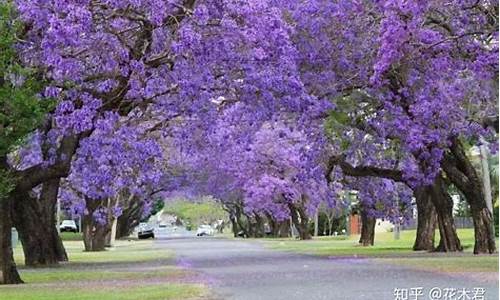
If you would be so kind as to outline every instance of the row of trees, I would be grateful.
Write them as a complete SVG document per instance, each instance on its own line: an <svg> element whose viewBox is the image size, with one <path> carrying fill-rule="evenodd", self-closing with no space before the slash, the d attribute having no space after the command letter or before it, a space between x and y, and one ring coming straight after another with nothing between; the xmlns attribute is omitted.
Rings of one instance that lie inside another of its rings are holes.
<svg viewBox="0 0 500 300"><path fill-rule="evenodd" d="M462 250L453 222L449 185L455 186L468 200L475 226L475 253L491 253L496 250L491 214L486 205L482 179L464 151L468 144L490 143L496 152L498 125L498 3L491 1L452 1L444 7L440 1L276 1L204 0L44 1L2 1L2 35L1 92L0 213L1 283L21 283L12 255L10 235L12 225L18 229L28 265L51 265L68 259L54 225L54 211L58 197L69 212L82 215L86 250L103 250L105 237L123 234L153 207L153 200L175 192L188 196L211 195L220 200L233 222L250 236L258 235L266 218L277 235L284 234L286 221L291 219L303 239L309 238L308 221L321 205L339 209L345 206L345 191L357 190L364 224L373 224L376 217L404 221L415 197L420 221L414 249L453 251ZM362 244L374 243L371 225L363 231ZM439 228L440 245L434 246L434 229Z"/></svg>
<svg viewBox="0 0 500 300"><path fill-rule="evenodd" d="M168 215L175 216L177 224L185 226L187 230L196 230L197 227L204 224L216 226L220 233L222 232L227 222L227 217L224 211L221 207L219 203L209 197L205 197L194 201L181 198L167 199L163 210L163 214Z"/></svg>
<svg viewBox="0 0 500 300"><path fill-rule="evenodd" d="M288 54L303 85L292 92L286 84L280 86L280 96L294 94L294 99L301 99L293 111L286 111L288 102L281 107L285 111L272 119L256 120L254 106L239 101L224 111L207 135L196 136L184 142L186 149L198 156L192 160L193 182L205 182L204 192L215 195L230 207L231 215L247 214L246 219L258 219L269 214L279 222L291 216L299 230L305 228L305 220L325 198L334 206L339 204L341 190L359 190L364 224L374 224L374 218L380 216L402 220L413 195L416 199L420 219L415 249L458 251L462 249L452 218L453 203L448 191L450 186L456 187L465 197L470 205L475 227L475 253L495 252L491 213L486 205L482 179L465 152L469 145L491 140L494 152L498 128L497 107L497 75L496 14L498 7L493 3L455 3L443 9L437 2L407 3L387 1L382 8L380 3L314 2L287 4L285 25L293 26L289 36L295 51ZM283 75L282 61L267 52L258 57L269 69L282 68L277 74ZM235 100L222 97L213 100L220 108ZM437 226L440 233L440 245L434 246L434 230ZM363 244L370 244L373 240L372 229L367 231ZM275 83L272 71L267 69L266 79L271 85ZM200 126L195 120L189 120L185 132L193 132L189 125ZM264 95L262 101L266 103L276 94ZM327 106L333 102L335 109Z"/></svg>

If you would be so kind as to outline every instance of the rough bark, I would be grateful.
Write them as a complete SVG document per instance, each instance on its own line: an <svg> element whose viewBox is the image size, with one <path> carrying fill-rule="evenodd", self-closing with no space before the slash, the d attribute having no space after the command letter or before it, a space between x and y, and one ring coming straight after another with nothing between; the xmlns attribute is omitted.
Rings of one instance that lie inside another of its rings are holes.
<svg viewBox="0 0 500 300"><path fill-rule="evenodd" d="M57 197L59 186L59 180L55 179L43 184L42 191L39 199L29 196L27 192L19 195L15 198L13 214L14 225L18 231L20 240L22 244L24 253L26 266L38 267L55 265L62 261L67 261L68 257L56 227L56 209Z"/></svg>
<svg viewBox="0 0 500 300"><path fill-rule="evenodd" d="M361 212L361 234L359 242L362 246L373 246L374 244L375 231L376 219L373 217L368 215L368 213L363 210Z"/></svg>
<svg viewBox="0 0 500 300"><path fill-rule="evenodd" d="M417 215L417 231L414 245L413 246L413 250L418 251L422 250L429 251L433 251L435 246L435 231L437 224L437 215L436 210L433 204L431 199L432 195L431 189L427 187L428 188L421 188L416 190L414 194L416 199L418 217Z"/></svg>
<svg viewBox="0 0 500 300"><path fill-rule="evenodd" d="M233 234L233 235L235 238L238 237L239 228L237 223L236 221L236 217L233 215L231 215L230 218L231 226Z"/></svg>
<svg viewBox="0 0 500 300"><path fill-rule="evenodd" d="M235 215L237 224L241 232L242 231L243 232L243 236L245 237L249 237L251 233L250 232L248 226L248 218L245 223L245 221L242 216L242 209L239 207L241 206L236 205L235 208Z"/></svg>
<svg viewBox="0 0 500 300"><path fill-rule="evenodd" d="M248 237L248 233L246 228L241 219L241 212L240 207L238 203L240 201L236 200L233 202L227 203L222 206L225 211L229 214L229 219L231 223L231 227L233 234L235 238L241 236L239 235L240 231L243 231L245 237Z"/></svg>
<svg viewBox="0 0 500 300"><path fill-rule="evenodd" d="M110 230L106 236L106 247L114 247L116 238L117 219L118 218L113 218L110 228Z"/></svg>
<svg viewBox="0 0 500 300"><path fill-rule="evenodd" d="M327 166L326 174L325 175L328 182L331 182L331 174L335 166L339 166L345 174L350 176L357 177L365 177L369 176L374 177L391 179L397 182L404 182L401 170L387 169L371 166L359 166L355 167L347 162L344 154L339 156L334 156L330 157Z"/></svg>
<svg viewBox="0 0 500 300"><path fill-rule="evenodd" d="M106 237L110 230L111 230L109 222L106 224L100 224L94 219L93 214L98 208L103 206L105 200L100 200L90 199L86 199L88 213L82 218L83 239L84 243L85 251L104 251L106 244Z"/></svg>
<svg viewBox="0 0 500 300"><path fill-rule="evenodd" d="M219 225L218 223L217 230L217 231L219 234L223 234L224 232L225 227L226 229L227 223L226 221L222 221Z"/></svg>
<svg viewBox="0 0 500 300"><path fill-rule="evenodd" d="M246 229L246 237L253 238L261 237L259 235L259 230L257 222L255 221L253 217L243 212L242 211L242 215L245 216L246 222L245 221ZM240 225L241 226L242 226L241 222Z"/></svg>
<svg viewBox="0 0 500 300"><path fill-rule="evenodd" d="M105 242L105 246L108 247L113 247L115 243L116 237L117 222L117 218L113 215L109 214L107 218L107 225L109 229L109 230L106 235ZM107 207L108 211L110 211L119 207L119 206L122 201L123 203L121 195L116 196L118 197L108 198L107 201Z"/></svg>
<svg viewBox="0 0 500 300"><path fill-rule="evenodd" d="M10 231L13 224L13 217L12 213L14 201L16 201L16 197L27 193L33 188L43 183L63 177L68 175L70 169L72 157L76 150L82 137L88 136L92 131L89 131L75 136L66 136L62 139L59 147L57 151L57 158L55 163L48 167L43 164L39 164L21 171L11 169L2 158L1 166L4 169L10 171L12 177L17 179L13 190L6 198L2 200L4 207L1 218L3 223L2 228L0 254L2 262L2 276L1 283L22 283L17 272L15 264L12 259L12 248L10 244ZM21 228L20 237L23 238L28 234L23 233L24 227ZM34 219L31 215L32 220L39 219L37 214ZM31 257L31 252L28 252L28 257ZM46 237L52 238L53 234ZM52 124L49 122L44 122L47 124ZM43 227L38 224L37 227ZM26 241L23 245L27 244Z"/></svg>
<svg viewBox="0 0 500 300"><path fill-rule="evenodd" d="M431 198L438 216L438 221L441 240L440 244L437 249L439 251L461 251L462 249L460 242L456 233L456 229L454 224L452 212L453 208L453 202L442 183L441 181L438 185L434 184ZM344 156L339 156L337 157L331 157L328 164L327 180L331 180L330 175L331 171L335 165L340 166L345 174L357 177L371 176L391 179L398 182L405 182L401 171L397 170L386 169L369 166L361 166L355 167L346 162ZM480 219L480 215L485 215L487 214L478 212L478 216L477 219ZM441 174L438 179L442 181ZM449 177L449 171L445 172ZM487 216L484 221L487 222ZM482 223L478 220L478 224Z"/></svg>
<svg viewBox="0 0 500 300"><path fill-rule="evenodd" d="M92 129L77 135L68 135L62 138L59 148L57 150L57 158L55 163L49 166L41 163L20 171L12 169L13 177L18 178L13 194L13 195L20 192L27 192L39 185L54 179L59 179L68 176L70 171L72 158L79 146L80 141L84 138L89 136L92 133L93 129Z"/></svg>
<svg viewBox="0 0 500 300"><path fill-rule="evenodd" d="M456 187L464 194L467 201L470 206L474 225L475 239L474 254L489 253L494 253L496 250L495 235L493 224L493 218L491 213L487 207L484 194L482 180L475 169L470 160L465 153L464 147L458 139L453 141L449 154L447 153L443 162L443 167L447 176Z"/></svg>
<svg viewBox="0 0 500 300"><path fill-rule="evenodd" d="M255 222L250 224L253 226L254 237L259 238L263 237L265 236L264 221L262 217L258 215L254 215L254 218Z"/></svg>
<svg viewBox="0 0 500 300"><path fill-rule="evenodd" d="M438 175L433 186L431 187L432 193L431 198L438 216L438 226L440 234L440 241L438 246L434 251L445 252L454 252L463 250L461 243L456 231L456 227L454 223L453 214L453 201L447 190L448 186L445 182L441 175Z"/></svg>
<svg viewBox="0 0 500 300"><path fill-rule="evenodd" d="M296 205L289 204L290 212L293 224L295 225L299 234L299 238L302 240L307 240L312 239L312 237L309 231L308 224L308 218L306 214L305 213L304 209Z"/></svg>
<svg viewBox="0 0 500 300"><path fill-rule="evenodd" d="M83 219L83 239L84 243L85 251L104 251L106 244L106 237L109 231L109 226L99 224L92 219L94 218L90 215L86 215Z"/></svg>
<svg viewBox="0 0 500 300"><path fill-rule="evenodd" d="M290 228L288 222L286 221L279 221L274 218L271 214L267 214L268 223L269 223L271 231L271 235L276 238L281 237L281 238L289 236L289 232Z"/></svg>
<svg viewBox="0 0 500 300"><path fill-rule="evenodd" d="M131 235L136 227L140 224L143 214L144 204L145 203L138 198L131 195L127 198L122 198L119 203L121 203L122 207L125 207L122 214L118 217L116 225L116 234L115 239L119 239L127 237ZM154 193L150 194L153 195Z"/></svg>
<svg viewBox="0 0 500 300"><path fill-rule="evenodd" d="M11 214L11 210L12 198L0 198L0 284L18 284L23 282L20 277L13 257L13 251L11 241L11 229L12 225Z"/></svg>
<svg viewBox="0 0 500 300"><path fill-rule="evenodd" d="M277 237L284 238L286 238L290 236L290 227L288 222L286 221L280 221L278 227L279 227Z"/></svg>
<svg viewBox="0 0 500 300"><path fill-rule="evenodd" d="M268 214L266 214L270 230L272 238L273 237L277 237L279 232L279 223L272 215Z"/></svg>
<svg viewBox="0 0 500 300"><path fill-rule="evenodd" d="M136 201L124 210L121 216L118 217L117 224L117 228L116 239L119 239L127 237L131 235L135 227L139 225L142 213L142 205L137 201Z"/></svg>

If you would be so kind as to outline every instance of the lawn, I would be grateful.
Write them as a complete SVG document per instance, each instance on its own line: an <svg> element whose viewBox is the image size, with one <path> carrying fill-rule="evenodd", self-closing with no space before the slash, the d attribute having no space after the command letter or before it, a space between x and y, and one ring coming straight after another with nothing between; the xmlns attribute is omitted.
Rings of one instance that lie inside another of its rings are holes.
<svg viewBox="0 0 500 300"><path fill-rule="evenodd" d="M83 240L83 236L82 233L66 232L61 232L60 235L62 240L65 241L79 241Z"/></svg>
<svg viewBox="0 0 500 300"><path fill-rule="evenodd" d="M375 258L377 262L402 264L413 268L449 272L498 272L498 254L494 255L486 255L474 256L472 252L474 241L473 229L459 229L458 234L464 248L464 253L430 253L423 251L416 252L412 250L415 236L415 230L402 231L399 240L394 240L393 233L376 233L375 242L375 246L363 247L358 244L359 236L341 237L320 237L307 241L303 241L287 239L269 240L264 240L265 245L274 249L321 256L336 257L360 257Z"/></svg>
<svg viewBox="0 0 500 300"><path fill-rule="evenodd" d="M152 241L117 241L116 246L108 251L100 252L84 252L82 241L69 241L65 239L65 245L70 261L54 268L24 268L22 248L19 246L15 248L15 257L21 276L26 284L15 286L0 286L0 299L18 300L48 300L69 299L82 300L91 299L108 300L116 299L125 300L139 299L143 300L178 299L197 299L207 294L207 289L204 285L196 283L195 276L192 272L177 267L173 258L173 252L162 248L156 248Z"/></svg>
<svg viewBox="0 0 500 300"><path fill-rule="evenodd" d="M134 299L150 300L183 299L197 299L202 293L202 289L200 286L184 284L175 284L170 283L166 284L154 284L137 287L130 287L122 286L114 288L112 287L102 287L91 289L87 287L66 287L62 286L52 287L41 287L31 288L27 285L22 287L0 287L0 293L1 299L18 300L65 300L69 299L74 300L130 300Z"/></svg>
<svg viewBox="0 0 500 300"><path fill-rule="evenodd" d="M165 249L154 248L151 241L117 241L115 247L101 252L85 252L83 248L83 241L65 241L64 244L69 257L69 261L73 264L77 263L82 264L111 263L136 263L158 260L173 259L173 252ZM14 257L19 266L24 266L24 257L23 252L20 246L15 248Z"/></svg>
<svg viewBox="0 0 500 300"><path fill-rule="evenodd" d="M194 285L169 283L167 284L159 284L136 287L129 287L123 286L112 288L104 287L99 287L99 289L90 289L86 287L41 287L31 288L27 285L22 287L0 287L0 299L19 300L117 300L135 300L139 299L144 300L191 299L199 297L202 293L202 287Z"/></svg>

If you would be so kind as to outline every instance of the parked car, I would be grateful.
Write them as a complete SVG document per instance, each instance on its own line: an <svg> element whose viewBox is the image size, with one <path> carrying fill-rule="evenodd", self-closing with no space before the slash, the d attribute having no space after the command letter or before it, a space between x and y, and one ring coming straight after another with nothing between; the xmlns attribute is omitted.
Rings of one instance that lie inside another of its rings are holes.
<svg viewBox="0 0 500 300"><path fill-rule="evenodd" d="M209 225L200 225L197 230L196 235L199 236L210 236L214 235L214 231L212 227Z"/></svg>
<svg viewBox="0 0 500 300"><path fill-rule="evenodd" d="M155 238L154 230L153 227L146 223L140 223L139 225L138 234L138 238L140 239Z"/></svg>
<svg viewBox="0 0 500 300"><path fill-rule="evenodd" d="M63 232L78 232L78 228L75 221L73 220L63 220L59 227L60 231Z"/></svg>
<svg viewBox="0 0 500 300"><path fill-rule="evenodd" d="M159 225L159 228L165 228L168 226L164 223L162 221Z"/></svg>

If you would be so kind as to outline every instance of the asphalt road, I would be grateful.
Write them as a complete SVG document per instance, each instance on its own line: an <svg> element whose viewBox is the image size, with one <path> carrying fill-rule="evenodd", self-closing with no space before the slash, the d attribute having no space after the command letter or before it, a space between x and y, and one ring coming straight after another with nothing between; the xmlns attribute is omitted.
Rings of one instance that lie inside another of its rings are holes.
<svg viewBox="0 0 500 300"><path fill-rule="evenodd" d="M451 299L464 300L472 299L474 288L485 288L485 293L482 299L498 299L498 282L481 282L462 275L449 275L441 273L420 271L396 265L377 263L369 259L357 258L324 258L286 253L264 248L261 242L201 237L168 238L162 237L156 242L175 251L180 266L192 269L196 272L201 273L206 283L212 287L215 299L267 300L294 299L306 300L323 299L398 299L394 294L395 287L401 289L401 300ZM458 294L445 296L445 289L461 289L469 290L468 297L458 298ZM421 288L422 296L415 296L416 290L412 293L411 288Z"/></svg>

